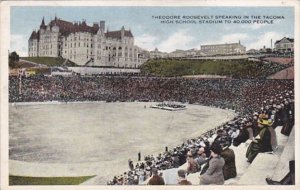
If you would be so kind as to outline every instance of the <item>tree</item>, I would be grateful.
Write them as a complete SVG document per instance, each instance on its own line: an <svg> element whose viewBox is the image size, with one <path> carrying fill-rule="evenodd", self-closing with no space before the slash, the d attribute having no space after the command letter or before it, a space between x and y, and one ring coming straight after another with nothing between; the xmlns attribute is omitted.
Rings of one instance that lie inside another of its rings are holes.
<svg viewBox="0 0 300 190"><path fill-rule="evenodd" d="M19 60L19 56L15 51L9 54L9 67L11 68L15 68L16 66L16 62L20 61Z"/></svg>

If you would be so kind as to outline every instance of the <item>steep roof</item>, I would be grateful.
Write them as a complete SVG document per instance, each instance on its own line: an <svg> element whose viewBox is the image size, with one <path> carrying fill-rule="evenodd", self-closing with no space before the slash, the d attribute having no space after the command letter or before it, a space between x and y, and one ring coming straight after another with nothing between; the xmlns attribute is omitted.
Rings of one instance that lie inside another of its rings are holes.
<svg viewBox="0 0 300 190"><path fill-rule="evenodd" d="M276 41L275 44L277 44L285 39L292 43L294 42L294 39L293 38L289 38L285 37L281 39Z"/></svg>
<svg viewBox="0 0 300 190"><path fill-rule="evenodd" d="M117 30L119 31L110 31L105 33L105 35L108 39L109 37L112 38L121 39L121 30ZM133 36L130 30L124 30L124 36L129 37L133 37Z"/></svg>
<svg viewBox="0 0 300 190"><path fill-rule="evenodd" d="M72 22L67 21L59 19L60 18L55 17L55 19L51 20L49 24L48 25L51 28L55 26L59 26L59 31L63 36L67 36L72 33L79 32L86 32L94 34L96 34L100 28L98 24L93 24L93 26L88 26L85 21L72 23ZM129 37L133 37L133 36L130 30L125 30L123 26L122 29L117 31L107 31L104 35L108 38L121 39L122 33L123 30L124 32L124 36ZM33 31L30 37L30 39L38 39L39 37L39 32L37 32ZM47 26L46 27L44 19L43 17L40 27L42 29L46 29Z"/></svg>
<svg viewBox="0 0 300 190"><path fill-rule="evenodd" d="M46 26L44 21L44 17L43 16L42 22L40 26L41 29L46 29Z"/></svg>
<svg viewBox="0 0 300 190"><path fill-rule="evenodd" d="M35 39L39 39L39 32L33 31L31 34L30 38L29 39L31 40Z"/></svg>
<svg viewBox="0 0 300 190"><path fill-rule="evenodd" d="M57 26L59 27L60 31L61 34L65 36L69 35L70 33L81 32L88 32L94 34L96 34L99 29L99 25L97 24L92 25L94 26L88 26L85 21L81 22L78 22L74 23L70 22L55 18L54 20L53 20L49 23L50 27Z"/></svg>

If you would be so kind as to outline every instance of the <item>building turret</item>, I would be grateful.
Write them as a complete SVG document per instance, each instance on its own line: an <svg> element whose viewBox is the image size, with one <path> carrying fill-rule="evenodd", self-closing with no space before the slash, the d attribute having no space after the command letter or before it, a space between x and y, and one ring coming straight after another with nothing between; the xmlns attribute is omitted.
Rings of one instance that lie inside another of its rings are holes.
<svg viewBox="0 0 300 190"><path fill-rule="evenodd" d="M42 22L40 26L40 29L46 29L45 20L44 22L44 18L43 16Z"/></svg>

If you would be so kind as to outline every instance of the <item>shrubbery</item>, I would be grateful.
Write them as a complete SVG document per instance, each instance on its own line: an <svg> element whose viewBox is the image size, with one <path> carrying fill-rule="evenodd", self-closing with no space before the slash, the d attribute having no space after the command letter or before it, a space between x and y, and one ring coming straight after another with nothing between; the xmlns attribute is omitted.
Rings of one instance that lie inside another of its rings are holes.
<svg viewBox="0 0 300 190"><path fill-rule="evenodd" d="M171 77L175 76L196 75L206 74L213 75L218 75L231 77L236 78L265 78L268 76L288 67L290 65L284 65L276 63L267 63L257 62L245 60L185 60L163 59L157 59L155 60L150 60L141 66L141 72L146 75L159 76Z"/></svg>

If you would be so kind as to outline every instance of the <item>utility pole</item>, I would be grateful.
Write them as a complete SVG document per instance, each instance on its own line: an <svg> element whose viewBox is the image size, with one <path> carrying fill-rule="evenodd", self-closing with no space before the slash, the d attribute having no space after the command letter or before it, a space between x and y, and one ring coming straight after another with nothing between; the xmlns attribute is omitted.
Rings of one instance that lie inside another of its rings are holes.
<svg viewBox="0 0 300 190"><path fill-rule="evenodd" d="M23 73L22 69L20 74L19 72L19 94L22 94L22 71Z"/></svg>

